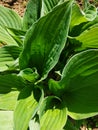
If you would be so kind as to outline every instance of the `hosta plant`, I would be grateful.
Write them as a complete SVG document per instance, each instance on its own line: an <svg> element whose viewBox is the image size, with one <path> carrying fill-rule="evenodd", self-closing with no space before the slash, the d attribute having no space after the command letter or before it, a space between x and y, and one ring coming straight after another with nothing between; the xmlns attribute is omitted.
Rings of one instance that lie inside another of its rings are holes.
<svg viewBox="0 0 98 130"><path fill-rule="evenodd" d="M79 6L75 1L71 0L29 0L26 10L22 19L14 11L4 7L0 6L0 41L1 45L0 50L0 129L3 130L9 129L10 130L64 130L77 130L77 127L72 126L72 124L69 119L69 117L76 120L79 120L94 116L98 114L98 79L97 81L98 73L98 21L97 8L87 2L87 7L82 9Z"/></svg>

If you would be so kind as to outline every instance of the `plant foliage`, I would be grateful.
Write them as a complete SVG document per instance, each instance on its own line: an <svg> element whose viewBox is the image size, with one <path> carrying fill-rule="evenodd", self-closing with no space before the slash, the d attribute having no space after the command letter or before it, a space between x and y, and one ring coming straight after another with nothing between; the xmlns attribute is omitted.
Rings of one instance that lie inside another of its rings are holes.
<svg viewBox="0 0 98 130"><path fill-rule="evenodd" d="M26 10L22 18L12 10L1 6L0 7L0 73L0 129L5 130L5 129L24 130L67 130L77 130L79 125L78 124L75 128L70 121L69 117L75 120L79 120L94 116L98 114L98 79L97 81L98 73L98 17L97 8L93 5L91 5L88 1L83 8L82 10L76 2L77 1L71 0L29 0Z"/></svg>

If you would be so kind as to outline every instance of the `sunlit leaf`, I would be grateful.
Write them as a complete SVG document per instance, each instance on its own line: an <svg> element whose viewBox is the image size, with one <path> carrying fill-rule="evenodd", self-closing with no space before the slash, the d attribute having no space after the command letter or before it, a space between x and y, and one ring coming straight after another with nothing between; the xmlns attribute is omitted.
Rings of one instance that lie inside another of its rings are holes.
<svg viewBox="0 0 98 130"><path fill-rule="evenodd" d="M1 26L5 26L17 29L21 29L22 25L22 21L20 16L14 11L8 8L1 6L0 7L0 24ZM1 35L1 34L0 33L0 35Z"/></svg>
<svg viewBox="0 0 98 130"><path fill-rule="evenodd" d="M10 129L8 130L13 130L13 112L11 111L0 111L0 130L5 130Z"/></svg>
<svg viewBox="0 0 98 130"><path fill-rule="evenodd" d="M21 49L19 47L15 46L3 46L5 47L1 47L0 50L0 72L2 72L6 70L9 70L9 67L13 65L14 64L16 59L18 58L21 51Z"/></svg>
<svg viewBox="0 0 98 130"><path fill-rule="evenodd" d="M27 130L27 129L29 125L29 121L32 120L30 119L34 117L37 111L39 106L38 99L40 99L41 95L41 92L39 91L34 91L36 92L35 94L33 90L32 92L32 87L27 87L23 89L23 92L22 90L18 98L18 102L16 108L14 112L14 129L17 130Z"/></svg>
<svg viewBox="0 0 98 130"><path fill-rule="evenodd" d="M45 129L50 130L50 129L52 130L56 129L57 130L62 130L62 129L66 123L67 119L67 111L66 107L61 104L63 103L60 103L60 101L54 97L48 97L43 101L42 108L39 109L41 110L43 114L41 115L40 122L40 129L43 130L47 130Z"/></svg>
<svg viewBox="0 0 98 130"><path fill-rule="evenodd" d="M72 118L79 119L86 118L98 114L98 102L97 104L98 98L98 79L97 81L98 73L98 50L96 49L91 49L93 50L88 50L75 55L69 61L65 67L63 71L63 76L59 84L61 87L63 94L63 99L66 103L68 108L69 114Z"/></svg>

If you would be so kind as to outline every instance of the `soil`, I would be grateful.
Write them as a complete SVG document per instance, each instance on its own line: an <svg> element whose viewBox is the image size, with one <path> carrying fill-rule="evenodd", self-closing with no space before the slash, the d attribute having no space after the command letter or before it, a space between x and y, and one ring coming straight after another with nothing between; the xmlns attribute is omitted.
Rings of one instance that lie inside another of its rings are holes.
<svg viewBox="0 0 98 130"><path fill-rule="evenodd" d="M2 5L6 7L10 8L14 10L21 16L23 16L24 11L28 0L0 0L0 5Z"/></svg>

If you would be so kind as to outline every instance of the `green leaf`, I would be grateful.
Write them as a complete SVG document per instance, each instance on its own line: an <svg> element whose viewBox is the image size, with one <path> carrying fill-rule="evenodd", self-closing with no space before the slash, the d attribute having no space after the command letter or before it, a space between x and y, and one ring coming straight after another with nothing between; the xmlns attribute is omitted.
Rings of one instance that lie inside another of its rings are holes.
<svg viewBox="0 0 98 130"><path fill-rule="evenodd" d="M0 109L5 110L14 110L16 105L19 92L20 91L14 91L4 94L0 94Z"/></svg>
<svg viewBox="0 0 98 130"><path fill-rule="evenodd" d="M50 129L52 130L56 129L57 130L62 130L62 129L66 123L67 119L67 111L66 107L62 106L62 105L59 100L56 100L52 97L48 97L43 101L42 108L43 106L45 110L44 112L41 116L40 121L40 130L47 130L45 129L50 130Z"/></svg>
<svg viewBox="0 0 98 130"><path fill-rule="evenodd" d="M97 16L97 8L93 5L89 3L88 2L87 8L85 8L84 14L85 12L85 16L89 21L93 21Z"/></svg>
<svg viewBox="0 0 98 130"><path fill-rule="evenodd" d="M23 29L25 30L29 29L31 25L39 19L41 14L40 15L41 9L41 1L43 0L29 0L27 4L25 13L23 17ZM28 19L29 19L29 20L28 21Z"/></svg>
<svg viewBox="0 0 98 130"><path fill-rule="evenodd" d="M79 35L80 36L74 37L72 38L71 41L73 43L81 44L81 46L76 48L75 50L78 51L89 48L98 48L98 25L97 27L93 27L88 30L86 30Z"/></svg>
<svg viewBox="0 0 98 130"><path fill-rule="evenodd" d="M25 84L22 78L17 76L18 75L12 74L9 74L5 75L0 75L0 109L7 110L14 110L14 109L16 105L17 100L19 92L20 91L25 87Z"/></svg>
<svg viewBox="0 0 98 130"><path fill-rule="evenodd" d="M27 130L27 129L29 125L29 121L32 120L30 119L34 117L38 109L40 102L38 105L39 100L41 97L41 93L38 89L37 91L33 89L33 90L32 92L32 87L28 87L24 88L21 92L19 96L18 101L16 108L14 112L14 129L17 130Z"/></svg>
<svg viewBox="0 0 98 130"><path fill-rule="evenodd" d="M11 111L0 111L0 130L8 130L6 129L10 130L13 130L13 112Z"/></svg>
<svg viewBox="0 0 98 130"><path fill-rule="evenodd" d="M72 9L72 14L70 26L71 31L74 26L75 28L75 26L88 21L84 15L82 10L81 9L78 4L73 4Z"/></svg>
<svg viewBox="0 0 98 130"><path fill-rule="evenodd" d="M18 58L21 51L21 49L19 47L15 46L3 46L5 47L1 47L0 50L0 72L2 72L10 69L10 65L11 66L16 62L14 61Z"/></svg>
<svg viewBox="0 0 98 130"><path fill-rule="evenodd" d="M38 122L34 119L30 121L29 125L29 129L32 130L40 130L40 126Z"/></svg>
<svg viewBox="0 0 98 130"><path fill-rule="evenodd" d="M65 45L66 40L68 33L69 26L71 13L71 8L72 2L67 1L53 9L53 11L49 13L44 17L43 17L31 27L29 31L28 31L24 41L24 49L20 57L20 68L23 69L30 67L30 68L35 67L37 68L38 72L43 78L44 79L52 68L55 66L58 61L60 54L63 49Z"/></svg>
<svg viewBox="0 0 98 130"><path fill-rule="evenodd" d="M55 7L61 0L42 0L42 6L41 15L44 16L45 15Z"/></svg>
<svg viewBox="0 0 98 130"><path fill-rule="evenodd" d="M21 72L20 70L19 76L20 76L26 80L33 83L37 80L39 76L37 72L36 68L30 69L32 68L27 68L23 70Z"/></svg>
<svg viewBox="0 0 98 130"><path fill-rule="evenodd" d="M98 49L92 49L90 50L84 51L79 53L75 55L69 60L64 69L62 74L62 78L60 82L59 80L59 87L60 85L58 92L59 90L59 94L61 90L61 95L63 95L63 100L67 106L69 112L68 113L72 118L77 119L81 119L96 115L97 113L98 115L98 102L97 104L98 98L98 79L97 81L98 73Z"/></svg>
<svg viewBox="0 0 98 130"><path fill-rule="evenodd" d="M0 25L0 42L3 42L3 44L13 45L17 45L15 46L19 45L17 43L13 38L8 32L6 28L5 28Z"/></svg>
<svg viewBox="0 0 98 130"><path fill-rule="evenodd" d="M21 18L17 13L10 9L2 6L0 6L0 25L2 26L6 26L11 28L20 29L21 29L22 25L22 21Z"/></svg>

